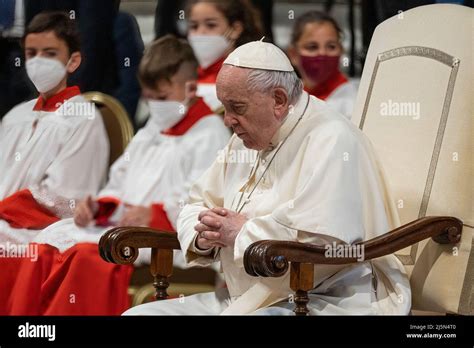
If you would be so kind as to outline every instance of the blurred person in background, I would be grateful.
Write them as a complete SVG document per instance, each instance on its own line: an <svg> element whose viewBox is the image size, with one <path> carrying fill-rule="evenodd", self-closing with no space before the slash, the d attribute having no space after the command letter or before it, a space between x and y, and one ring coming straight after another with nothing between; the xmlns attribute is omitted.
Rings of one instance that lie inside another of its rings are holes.
<svg viewBox="0 0 474 348"><path fill-rule="evenodd" d="M178 24L180 19L180 12L183 8L187 0L176 0L172 1L162 0L158 0L155 12L155 24L154 28L155 32L155 37L158 38L167 34L172 34L178 36L185 36ZM273 14L274 0L252 0L251 2L260 13L264 30L264 34L268 42L269 41L273 41L273 32L272 28L273 20Z"/></svg>
<svg viewBox="0 0 474 348"><path fill-rule="evenodd" d="M202 96L213 110L219 110L222 106L216 95L216 77L227 55L237 47L248 42L262 39L262 27L258 13L248 0L189 0L186 4L186 16L188 24L187 38L194 52L199 63L198 90L198 95Z"/></svg>
<svg viewBox="0 0 474 348"><path fill-rule="evenodd" d="M291 42L288 52L291 62L297 69L303 81L305 90L320 99L324 100L332 107L350 119L357 94L359 79L349 80L340 70L340 62L343 51L341 42L342 36L342 31L336 21L330 16L324 13L316 11L310 11L296 19L291 37Z"/></svg>

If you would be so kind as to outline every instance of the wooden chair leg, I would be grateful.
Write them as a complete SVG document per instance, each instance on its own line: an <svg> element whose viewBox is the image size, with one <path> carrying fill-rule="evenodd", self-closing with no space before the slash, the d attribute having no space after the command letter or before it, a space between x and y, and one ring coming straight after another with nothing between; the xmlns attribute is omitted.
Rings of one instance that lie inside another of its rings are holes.
<svg viewBox="0 0 474 348"><path fill-rule="evenodd" d="M300 316L306 316L309 312L307 305L309 301L308 292L310 290L314 287L314 265L309 263L298 263L292 262L290 267L290 286L293 291L295 291L295 296L294 300L296 305L294 311L295 315Z"/></svg>
<svg viewBox="0 0 474 348"><path fill-rule="evenodd" d="M154 280L153 285L155 289L155 300L163 300L168 297L167 288L169 287L169 283L168 278L172 275L173 267L173 250L167 249L162 249L152 248L150 271L153 276Z"/></svg>

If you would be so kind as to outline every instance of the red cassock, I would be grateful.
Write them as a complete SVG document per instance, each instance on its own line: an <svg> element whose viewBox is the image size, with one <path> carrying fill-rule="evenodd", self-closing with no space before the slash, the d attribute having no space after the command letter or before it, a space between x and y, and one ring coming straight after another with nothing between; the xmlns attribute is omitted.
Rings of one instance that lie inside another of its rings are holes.
<svg viewBox="0 0 474 348"><path fill-rule="evenodd" d="M322 100L326 100L331 94L333 92L340 86L348 82L347 78L339 71L337 71L336 74L323 84L319 85L312 89L305 87L305 91L314 96Z"/></svg>
<svg viewBox="0 0 474 348"><path fill-rule="evenodd" d="M224 62L227 57L222 57L215 62L210 66L204 69L201 67L198 68L198 83L211 84L215 84L216 82L217 76Z"/></svg>
<svg viewBox="0 0 474 348"><path fill-rule="evenodd" d="M80 243L62 253L55 247L45 244L38 244L38 259L35 263L28 259L22 258L21 272L17 278L13 290L13 296L9 301L9 315L119 315L130 306L126 290L133 270L132 266L121 266L108 263L102 260L97 251L97 245L92 243ZM101 301L94 302L93 298L100 298Z"/></svg>
<svg viewBox="0 0 474 348"><path fill-rule="evenodd" d="M15 271L19 272L17 276L12 276L15 282L7 307L9 315L119 315L130 307L130 301L127 291L134 266L123 266L105 262L98 253L98 245L94 243L78 243L62 253L55 247L47 244L30 244L38 247L37 261L33 261L28 258L11 258L10 273ZM162 230L169 230L172 234L173 229L161 204L153 204L151 227ZM111 203L114 199L102 199L98 201L100 206L96 221L105 225L114 210Z"/></svg>
<svg viewBox="0 0 474 348"><path fill-rule="evenodd" d="M37 203L28 189L24 189L8 197L0 202L0 219L7 221L9 225L15 228L25 228L33 230L42 229L59 220L56 216ZM2 284L0 287L0 315L5 315L9 313L8 306L8 300L12 293L12 285L17 277L20 267L23 262L28 262L33 263L30 258L20 257L2 257L0 260L0 277ZM5 255L9 254L5 250Z"/></svg>

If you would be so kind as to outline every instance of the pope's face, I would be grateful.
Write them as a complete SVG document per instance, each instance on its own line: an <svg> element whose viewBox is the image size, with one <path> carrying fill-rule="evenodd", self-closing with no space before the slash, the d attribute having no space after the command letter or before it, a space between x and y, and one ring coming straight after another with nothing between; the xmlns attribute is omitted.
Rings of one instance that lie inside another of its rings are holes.
<svg viewBox="0 0 474 348"><path fill-rule="evenodd" d="M282 103L280 94L284 92L280 89L274 92L262 93L248 90L247 85L247 81L249 70L228 65L224 65L218 75L216 84L217 86L217 96L222 103L225 109L224 121L226 126L231 128L242 141L247 148L258 150L266 149L270 144L272 138L280 126L282 121L288 112L288 105L287 101Z"/></svg>

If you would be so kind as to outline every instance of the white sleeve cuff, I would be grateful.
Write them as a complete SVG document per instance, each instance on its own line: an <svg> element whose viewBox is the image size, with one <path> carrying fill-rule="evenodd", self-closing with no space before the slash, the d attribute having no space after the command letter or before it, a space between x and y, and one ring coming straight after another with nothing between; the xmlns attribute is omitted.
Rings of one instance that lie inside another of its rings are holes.
<svg viewBox="0 0 474 348"><path fill-rule="evenodd" d="M203 250L197 247L197 238L199 234L197 232L191 244L190 248L192 252L198 255L204 256L208 256L212 254L215 248L214 247L206 250Z"/></svg>

